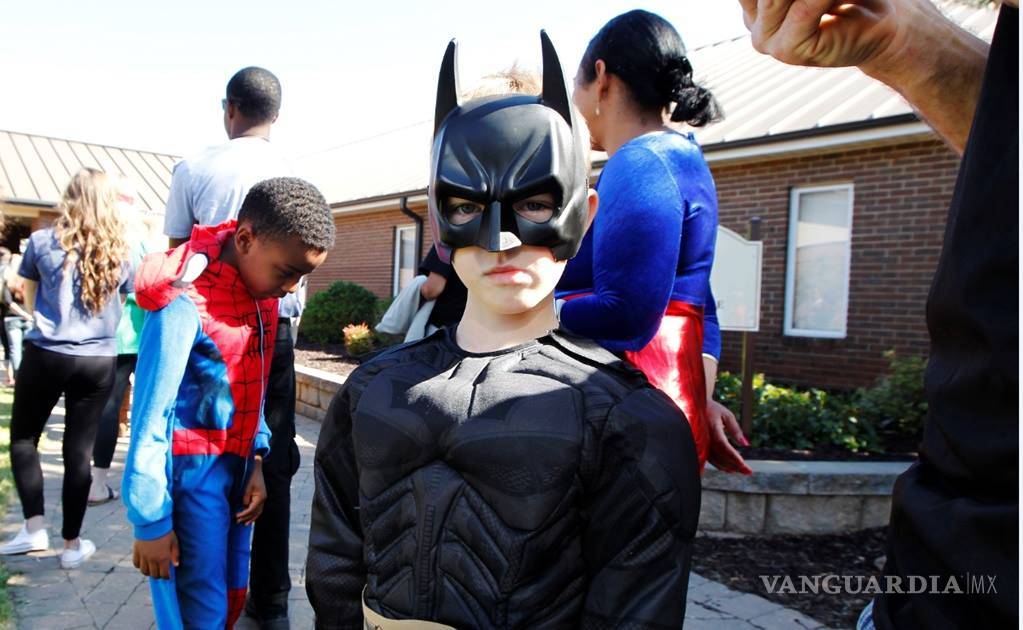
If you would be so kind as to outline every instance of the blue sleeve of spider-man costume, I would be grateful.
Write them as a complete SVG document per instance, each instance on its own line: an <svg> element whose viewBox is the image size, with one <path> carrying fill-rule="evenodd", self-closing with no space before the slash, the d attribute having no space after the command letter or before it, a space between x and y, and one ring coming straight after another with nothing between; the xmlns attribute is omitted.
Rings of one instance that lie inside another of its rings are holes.
<svg viewBox="0 0 1023 630"><path fill-rule="evenodd" d="M137 539L150 540L162 537L172 530L173 501L171 497L172 461L173 411L192 349L200 332L199 316L194 304L182 295L160 310L148 313L140 337L133 398L131 439L122 484L122 496Z"/></svg>
<svg viewBox="0 0 1023 630"><path fill-rule="evenodd" d="M616 153L614 168L607 168L601 176L599 207L591 229L592 265L592 294L570 300L563 305L560 314L562 324L574 333L589 337L613 352L640 350L654 337L672 294L683 227L683 211L679 190L670 171L659 155L642 146L625 146ZM570 275L574 261L570 261L566 275ZM559 288L572 284L571 276Z"/></svg>
<svg viewBox="0 0 1023 630"><path fill-rule="evenodd" d="M261 411L259 421L258 429L254 439L253 453L265 458L269 453L270 449L269 445L271 433L265 419L265 415Z"/></svg>

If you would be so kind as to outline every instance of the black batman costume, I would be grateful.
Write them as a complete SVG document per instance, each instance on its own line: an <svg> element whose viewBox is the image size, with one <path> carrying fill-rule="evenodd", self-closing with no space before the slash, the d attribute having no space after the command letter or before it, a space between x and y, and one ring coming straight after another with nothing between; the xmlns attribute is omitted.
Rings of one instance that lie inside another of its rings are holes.
<svg viewBox="0 0 1023 630"><path fill-rule="evenodd" d="M680 628L683 620L692 544L698 520L700 489L695 450L688 424L677 407L640 374L591 341L557 331L517 347L486 353L470 353L457 346L453 330L442 330L422 340L389 351L356 369L334 400L323 424L315 459L315 490L305 584L320 628L363 628L363 605L389 619L430 620L458 628ZM586 198L585 164L559 63L544 34L544 95L457 103L453 43L442 67L431 192L431 220L437 242L452 250L473 244L496 252L521 244L550 246L556 257L572 257L585 228ZM512 202L538 192L550 192L560 207L547 224L525 224L512 211ZM448 226L441 201L448 194L484 203L488 211L463 226ZM514 143L495 142L493 135L511 127ZM468 122L486 130L486 140L473 136Z"/></svg>

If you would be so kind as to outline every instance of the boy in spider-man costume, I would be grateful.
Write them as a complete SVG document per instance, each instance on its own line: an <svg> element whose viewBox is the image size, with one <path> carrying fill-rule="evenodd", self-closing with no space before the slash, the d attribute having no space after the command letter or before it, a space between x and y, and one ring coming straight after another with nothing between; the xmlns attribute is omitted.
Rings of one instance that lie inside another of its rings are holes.
<svg viewBox="0 0 1023 630"><path fill-rule="evenodd" d="M264 421L262 407L276 328L278 298L296 289L301 278L320 265L334 242L335 227L325 200L313 186L296 178L277 178L258 183L247 194L237 219L214 227L195 226L190 241L168 252L147 257L137 273L136 301L149 312L141 335L130 445L123 484L123 496L136 539L132 561L149 578L158 628L231 628L242 610L247 585L251 524L260 513L265 496L260 463L268 451L269 432Z"/></svg>

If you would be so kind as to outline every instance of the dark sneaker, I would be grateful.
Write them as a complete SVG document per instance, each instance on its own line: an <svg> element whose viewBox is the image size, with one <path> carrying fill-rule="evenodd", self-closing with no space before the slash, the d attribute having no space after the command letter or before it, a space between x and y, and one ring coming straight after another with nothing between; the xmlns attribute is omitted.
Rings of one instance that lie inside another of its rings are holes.
<svg viewBox="0 0 1023 630"><path fill-rule="evenodd" d="M280 596L271 597L265 606L258 606L250 596L246 601L244 615L254 621L261 630L291 630L287 612L287 593Z"/></svg>

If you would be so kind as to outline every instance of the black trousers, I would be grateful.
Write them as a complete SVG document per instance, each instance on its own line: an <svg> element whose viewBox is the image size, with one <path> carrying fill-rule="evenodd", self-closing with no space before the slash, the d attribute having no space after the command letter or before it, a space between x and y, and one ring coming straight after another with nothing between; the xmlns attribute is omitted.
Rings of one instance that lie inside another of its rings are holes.
<svg viewBox="0 0 1023 630"><path fill-rule="evenodd" d="M295 440L295 387L294 353L290 321L282 318L277 331L264 409L267 423L271 431L270 452L262 466L267 492L267 499L262 513L254 525L250 565L250 591L253 602L262 615L271 617L286 613L287 593L292 589L288 566L291 481L299 466L300 456Z"/></svg>
<svg viewBox="0 0 1023 630"><path fill-rule="evenodd" d="M137 354L123 354L117 356L115 378L111 393L103 409L93 450L93 465L98 468L110 468L116 447L121 406L130 383L130 378L135 369L137 361Z"/></svg>
<svg viewBox="0 0 1023 630"><path fill-rule="evenodd" d="M90 460L102 409L108 399L114 380L116 357L76 356L48 351L28 341L24 346L24 354L16 383L10 431L12 470L25 519L44 514L43 477L37 446L47 421L61 395L65 394L65 430L62 443L64 470L62 495L63 517L62 537L67 540L78 538L85 512L91 483Z"/></svg>
<svg viewBox="0 0 1023 630"><path fill-rule="evenodd" d="M5 361L11 359L10 340L7 333L6 326L2 325L3 320L9 313L9 309L5 304L0 307L0 344L2 344L3 352L3 357Z"/></svg>

